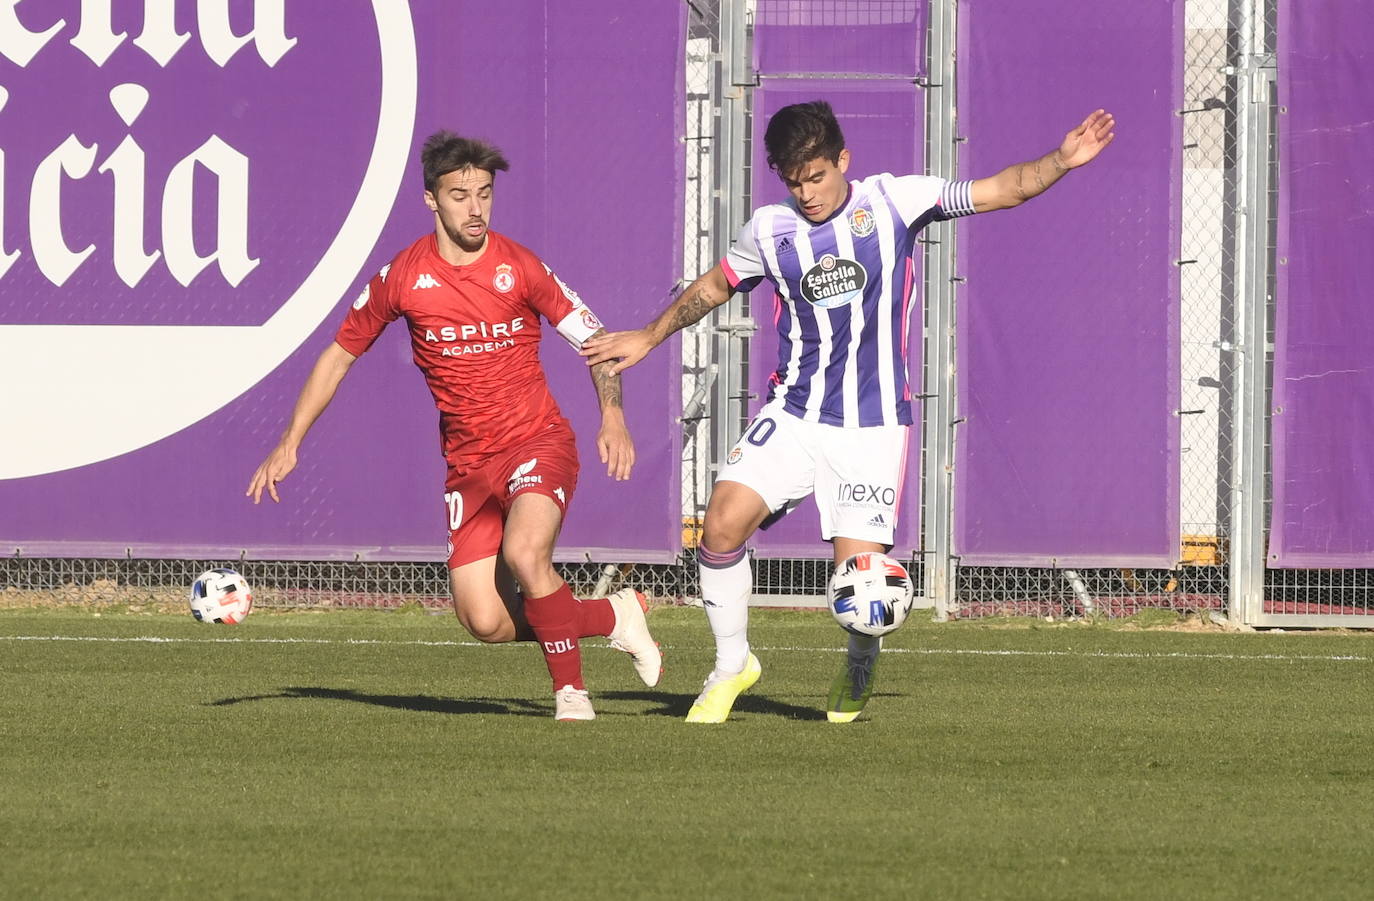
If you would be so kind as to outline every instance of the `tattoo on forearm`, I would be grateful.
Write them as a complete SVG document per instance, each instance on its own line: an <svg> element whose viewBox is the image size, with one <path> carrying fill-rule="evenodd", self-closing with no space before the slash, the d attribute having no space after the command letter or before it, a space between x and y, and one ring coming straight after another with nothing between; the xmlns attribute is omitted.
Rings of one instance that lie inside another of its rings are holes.
<svg viewBox="0 0 1374 901"><path fill-rule="evenodd" d="M1048 187L1045 182L1041 173L1041 159L1037 159L1035 162L1034 172L1037 184L1039 188L1040 192L1044 192Z"/></svg>
<svg viewBox="0 0 1374 901"><path fill-rule="evenodd" d="M679 303L671 323L671 330L675 331L697 322L705 316L713 307L708 298L704 289L700 289L692 296L687 298Z"/></svg>
<svg viewBox="0 0 1374 901"><path fill-rule="evenodd" d="M1022 163L1016 167L1016 176L1015 189L1018 200L1024 201L1030 198L1023 185L1023 172L1026 164Z"/></svg>
<svg viewBox="0 0 1374 901"><path fill-rule="evenodd" d="M592 375L596 391L602 407L623 407L621 379L619 374L610 371L611 362L607 361L592 366Z"/></svg>

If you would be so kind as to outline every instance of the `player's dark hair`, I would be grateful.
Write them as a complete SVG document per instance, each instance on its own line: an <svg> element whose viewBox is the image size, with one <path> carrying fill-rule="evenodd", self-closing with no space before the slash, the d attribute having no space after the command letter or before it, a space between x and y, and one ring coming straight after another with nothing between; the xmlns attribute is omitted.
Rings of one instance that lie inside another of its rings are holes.
<svg viewBox="0 0 1374 901"><path fill-rule="evenodd" d="M462 137L442 129L426 139L421 152L424 182L426 190L432 192L436 190L440 179L450 172L473 168L483 170L493 174L498 171L507 171L510 166L499 149L484 141Z"/></svg>
<svg viewBox="0 0 1374 901"><path fill-rule="evenodd" d="M824 101L812 101L782 107L770 118L764 137L768 165L774 171L785 177L819 157L838 164L840 154L845 148L845 142L838 122L829 103Z"/></svg>

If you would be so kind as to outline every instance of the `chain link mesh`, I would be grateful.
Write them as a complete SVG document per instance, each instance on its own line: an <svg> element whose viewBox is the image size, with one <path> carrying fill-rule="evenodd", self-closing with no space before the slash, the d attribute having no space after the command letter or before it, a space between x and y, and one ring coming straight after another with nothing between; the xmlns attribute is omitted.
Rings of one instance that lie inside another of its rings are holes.
<svg viewBox="0 0 1374 901"><path fill-rule="evenodd" d="M266 561L234 559L41 558L17 556L0 558L0 606L64 603L82 604L163 605L185 604L191 584L204 570L226 566L240 571L253 589L255 606L271 608L396 608L412 605L444 610L450 606L446 566L441 562ZM689 555L671 564L635 564L563 563L555 566L577 597L601 596L624 587L634 587L656 604L674 604L696 594L694 561Z"/></svg>

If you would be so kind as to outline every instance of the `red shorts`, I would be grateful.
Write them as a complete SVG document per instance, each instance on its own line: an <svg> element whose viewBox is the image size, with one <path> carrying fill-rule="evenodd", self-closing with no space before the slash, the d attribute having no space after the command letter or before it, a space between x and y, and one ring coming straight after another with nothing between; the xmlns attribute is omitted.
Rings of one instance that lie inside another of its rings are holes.
<svg viewBox="0 0 1374 901"><path fill-rule="evenodd" d="M492 456L477 466L456 466L450 459L444 494L449 532L448 565L450 569L496 555L501 549L505 518L515 497L524 493L540 494L553 499L564 516L575 491L579 468L574 434L566 423L555 423L524 442Z"/></svg>

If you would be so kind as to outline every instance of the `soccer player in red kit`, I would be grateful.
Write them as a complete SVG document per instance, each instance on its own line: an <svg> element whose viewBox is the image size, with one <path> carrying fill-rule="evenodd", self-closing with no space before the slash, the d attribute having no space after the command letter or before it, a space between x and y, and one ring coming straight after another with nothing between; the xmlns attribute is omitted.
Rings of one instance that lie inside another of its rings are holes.
<svg viewBox="0 0 1374 901"><path fill-rule="evenodd" d="M439 411L443 453L448 466L444 497L449 533L450 584L455 611L464 628L481 641L538 640L555 688L555 717L560 720L591 720L595 714L582 678L579 637L605 636L633 657L635 669L647 686L658 684L662 657L646 626L644 597L630 588L601 599L577 600L552 565L553 547L576 485L579 468L573 431L551 396L538 355L542 315L575 348L605 330L588 307L529 250L489 228L495 172L510 168L499 150L486 143L441 131L428 138L422 151L426 203L434 214L436 228L401 252L368 283L306 381L282 439L252 477L247 493L258 504L264 491L279 502L276 486L296 465L298 448L354 361L369 348L387 324L404 316L409 327L414 361L423 374ZM628 480L635 451L623 415L620 380L609 363L591 370L602 414L597 444L609 476Z"/></svg>

